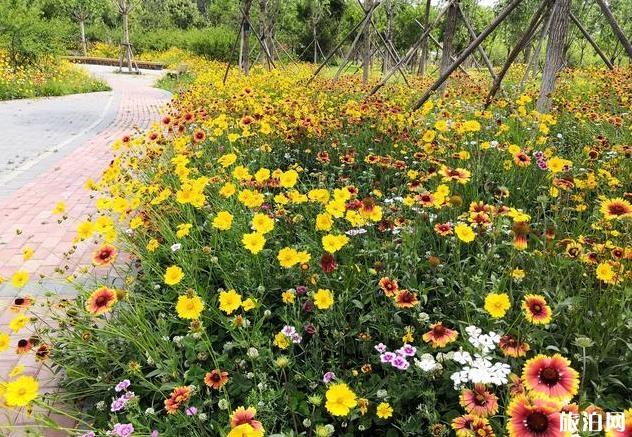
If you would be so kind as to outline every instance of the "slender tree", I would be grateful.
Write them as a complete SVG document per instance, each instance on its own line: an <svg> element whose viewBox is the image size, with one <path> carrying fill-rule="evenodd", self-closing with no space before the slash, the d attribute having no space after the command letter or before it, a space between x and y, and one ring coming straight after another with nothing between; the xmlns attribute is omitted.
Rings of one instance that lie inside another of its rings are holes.
<svg viewBox="0 0 632 437"><path fill-rule="evenodd" d="M362 61L363 75L362 80L365 84L368 82L371 65L372 50L371 47L371 26L366 25L364 29L363 38L362 57ZM364 0L364 6L365 13L369 13L373 10L373 6L374 0Z"/></svg>
<svg viewBox="0 0 632 437"><path fill-rule="evenodd" d="M245 75L248 75L250 70L250 46L249 42L250 36L250 26L249 22L250 18L250 12L252 4L252 0L243 0L243 5L242 9L243 19L241 29L240 55L239 66Z"/></svg>
<svg viewBox="0 0 632 437"><path fill-rule="evenodd" d="M552 12L552 18L548 38L546 56L539 96L536 107L541 112L549 112L551 105L551 95L555 88L556 80L558 74L564 65L565 48L570 18L571 0L556 0Z"/></svg>
<svg viewBox="0 0 632 437"><path fill-rule="evenodd" d="M440 67L440 74L443 75L449 68L452 63L454 37L456 32L458 17L458 9L456 4L454 3L460 0L452 0L448 8L444 28L443 41L442 45L443 49Z"/></svg>
<svg viewBox="0 0 632 437"><path fill-rule="evenodd" d="M428 59L428 51L429 47L428 43L428 39L427 37L423 39L421 49L421 55L419 64L418 75L424 75L426 71L426 66ZM424 29L428 28L430 16L431 0L426 0L423 24Z"/></svg>
<svg viewBox="0 0 632 437"><path fill-rule="evenodd" d="M134 7L133 0L117 0L119 12L122 18L123 36L122 47L124 51L121 57L121 61L119 70L122 70L123 62L124 57L129 73L133 73L133 55L132 46L130 41L129 20L129 16Z"/></svg>
<svg viewBox="0 0 632 437"><path fill-rule="evenodd" d="M600 7L604 16L608 22L611 27L613 31L624 48L632 63L632 45L625 35L611 11L610 9L604 0L596 0Z"/></svg>

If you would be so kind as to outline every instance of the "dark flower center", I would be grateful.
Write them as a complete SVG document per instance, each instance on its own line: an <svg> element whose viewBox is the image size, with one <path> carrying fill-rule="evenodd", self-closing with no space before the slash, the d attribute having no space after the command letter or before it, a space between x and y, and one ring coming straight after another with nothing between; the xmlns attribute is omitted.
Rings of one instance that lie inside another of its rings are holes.
<svg viewBox="0 0 632 437"><path fill-rule="evenodd" d="M15 304L16 305L20 305L24 304L24 298L16 298L14 302Z"/></svg>
<svg viewBox="0 0 632 437"><path fill-rule="evenodd" d="M542 310L542 309L541 305L537 304L534 304L532 307L532 312L536 314L539 314Z"/></svg>
<svg viewBox="0 0 632 437"><path fill-rule="evenodd" d="M548 417L544 414L540 412L534 412L527 417L526 422L527 428L531 431L535 433L541 433L545 432L548 428Z"/></svg>
<svg viewBox="0 0 632 437"><path fill-rule="evenodd" d="M611 204L609 208L610 213L614 215L623 215L626 211L625 212L625 207L621 204Z"/></svg>
<svg viewBox="0 0 632 437"><path fill-rule="evenodd" d="M99 296L95 301L96 306L100 306L98 307L104 306L106 305L109 299L105 296Z"/></svg>
<svg viewBox="0 0 632 437"><path fill-rule="evenodd" d="M440 336L444 334L445 333L445 329L442 325L438 325L433 328L433 332L436 336Z"/></svg>
<svg viewBox="0 0 632 437"><path fill-rule="evenodd" d="M475 395L474 400L476 404L477 405L482 406L486 405L487 401L487 400L483 393L479 393Z"/></svg>
<svg viewBox="0 0 632 437"><path fill-rule="evenodd" d="M560 378L559 372L555 369L550 367L546 367L548 368L543 369L540 374L541 380L546 384L550 386L557 384L559 382Z"/></svg>
<svg viewBox="0 0 632 437"><path fill-rule="evenodd" d="M27 346L28 342L26 339L20 339L18 343L18 347L22 348Z"/></svg>

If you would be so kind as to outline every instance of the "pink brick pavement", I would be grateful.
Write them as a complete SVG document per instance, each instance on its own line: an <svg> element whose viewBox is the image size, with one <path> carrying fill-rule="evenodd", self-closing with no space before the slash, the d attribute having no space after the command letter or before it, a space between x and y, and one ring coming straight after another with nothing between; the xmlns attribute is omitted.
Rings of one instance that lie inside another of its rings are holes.
<svg viewBox="0 0 632 437"><path fill-rule="evenodd" d="M93 210L93 203L84 185L88 178L97 179L112 159L113 153L109 146L113 140L146 128L159 118L160 109L169 99L166 93L151 87L147 80L140 82L124 76L108 75L107 79L114 91L120 95L118 111L112 123L98 134L75 149L31 181L0 202L0 275L8 279L17 270L23 269L29 271L32 283L43 275L60 280L88 261L94 248L88 243L79 244L73 254L67 258L63 254L72 248L77 224L85 219ZM16 355L15 350L18 340L30 336L25 328L17 334L12 334L9 350L0 354L0 380L6 378L8 373L18 364L26 365L25 374L34 376L40 381L40 393L55 391L55 384L52 375L45 366L35 361L32 354ZM3 426L26 426L34 423L25 411L5 410L8 414L0 413L0 435L24 435L24 429L12 430ZM10 332L7 323L16 315L9 311L9 307L19 292L15 290L15 295L4 293L0 301L0 332ZM66 205L67 220L58 223L59 216L52 215L52 211L58 201L63 201ZM29 246L35 253L29 261L23 261L22 249ZM39 431L45 435L69 435L67 432ZM60 425L72 426L72 422L56 416ZM60 265L64 270L63 274L54 272ZM11 284L4 283L4 290L11 289Z"/></svg>

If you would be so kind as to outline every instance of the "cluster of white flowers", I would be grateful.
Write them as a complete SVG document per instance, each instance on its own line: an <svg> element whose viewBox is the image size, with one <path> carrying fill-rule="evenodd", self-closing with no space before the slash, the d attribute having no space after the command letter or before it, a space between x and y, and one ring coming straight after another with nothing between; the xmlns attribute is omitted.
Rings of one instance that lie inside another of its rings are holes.
<svg viewBox="0 0 632 437"><path fill-rule="evenodd" d="M415 358L414 361L415 366L416 366L425 372L430 372L441 369L442 365L434 359L433 355L427 353L422 354L420 359Z"/></svg>
<svg viewBox="0 0 632 437"><path fill-rule="evenodd" d="M499 335L493 332L486 334L482 334L482 330L474 326L468 326L465 330L468 335L468 341L480 352L473 355L466 351L460 350L453 354L452 359L463 366L461 370L452 374L450 377L454 384L455 391L463 385L467 383L476 383L500 385L506 384L508 380L508 376L511 372L511 368L508 364L500 362L493 363L490 354L496 347L500 339Z"/></svg>

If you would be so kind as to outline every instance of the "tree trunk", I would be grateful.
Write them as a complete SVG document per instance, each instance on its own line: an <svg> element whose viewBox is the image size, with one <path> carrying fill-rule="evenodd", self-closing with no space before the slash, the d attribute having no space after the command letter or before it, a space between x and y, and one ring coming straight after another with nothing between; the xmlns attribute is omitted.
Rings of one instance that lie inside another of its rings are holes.
<svg viewBox="0 0 632 437"><path fill-rule="evenodd" d="M536 106L537 110L541 112L549 112L551 105L551 95L555 88L557 75L564 65L564 52L570 19L570 14L571 0L556 0L552 13L553 16L549 33L545 63L540 91L539 97Z"/></svg>
<svg viewBox="0 0 632 437"><path fill-rule="evenodd" d="M83 19L79 21L80 30L81 48L82 50L82 54L85 58L87 55L87 44L85 32L85 22Z"/></svg>
<svg viewBox="0 0 632 437"><path fill-rule="evenodd" d="M428 49L429 47L428 42L428 38L425 38L422 43L421 52L421 56L419 64L418 74L423 76L426 72L428 57ZM431 0L426 0L426 5L423 23L424 29L428 28L430 15Z"/></svg>
<svg viewBox="0 0 632 437"><path fill-rule="evenodd" d="M607 5L604 0L596 0L600 7L606 19L610 25L613 31L625 49L632 63L632 45L623 32L612 13Z"/></svg>
<svg viewBox="0 0 632 437"><path fill-rule="evenodd" d="M250 51L249 39L250 33L250 26L249 22L250 18L250 9L252 4L252 0L244 0L243 12L244 20L242 28L241 37L240 60L240 68L245 75L248 75L250 70L250 57L249 59Z"/></svg>
<svg viewBox="0 0 632 437"><path fill-rule="evenodd" d="M363 75L362 80L365 85L368 82L371 65L371 29L370 25L366 25L364 29L364 34L362 55L362 59ZM364 8L366 13L370 13L373 8L373 0L365 0ZM367 19L370 20L370 17Z"/></svg>
<svg viewBox="0 0 632 437"><path fill-rule="evenodd" d="M317 33L317 29L316 24L317 26L316 20L314 19L312 27L312 33L313 41L312 41L314 48L313 46L314 51L313 54L313 62L315 65L318 61L318 48Z"/></svg>
<svg viewBox="0 0 632 437"><path fill-rule="evenodd" d="M125 57L129 73L133 73L132 60L132 55L130 39L129 28L129 9L127 4L127 0L122 1L123 6L122 10L123 32L123 43L125 47Z"/></svg>
<svg viewBox="0 0 632 437"><path fill-rule="evenodd" d="M386 31L385 36L386 44L390 44L393 38L393 27L394 9L393 0L387 0L385 5L386 19ZM387 49L385 53L383 65L383 73L387 72L390 68L390 66L396 62L396 60L392 58L390 51Z"/></svg>
<svg viewBox="0 0 632 437"><path fill-rule="evenodd" d="M440 75L444 75L448 70L453 61L452 60L454 35L456 30L458 15L458 10L456 5L453 2L448 8L444 30L444 36L442 46L443 50L440 69ZM442 82L441 88L445 87L445 82Z"/></svg>

